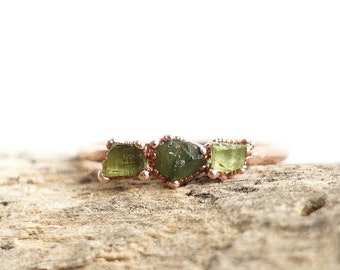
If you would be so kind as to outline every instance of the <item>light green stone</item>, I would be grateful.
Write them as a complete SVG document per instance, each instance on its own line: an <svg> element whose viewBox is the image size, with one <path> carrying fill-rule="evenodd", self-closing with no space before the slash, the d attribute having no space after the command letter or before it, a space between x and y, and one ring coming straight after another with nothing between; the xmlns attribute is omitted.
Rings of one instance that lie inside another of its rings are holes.
<svg viewBox="0 0 340 270"><path fill-rule="evenodd" d="M203 155L201 154L199 146L193 143L183 141L176 139L165 141L161 142L157 148L154 151L156 155L156 160L154 161L155 167L159 172L163 176L172 181L174 181L185 178L192 175L200 170L202 166L206 164L206 161Z"/></svg>
<svg viewBox="0 0 340 270"><path fill-rule="evenodd" d="M241 145L226 143L211 143L211 157L209 163L210 168L211 168L223 173L229 173L240 169L244 166L247 154L247 145Z"/></svg>
<svg viewBox="0 0 340 270"><path fill-rule="evenodd" d="M147 162L144 156L143 151L137 148L133 144L119 143L114 143L111 147L108 153L106 160L103 161L102 169L104 177L120 177L118 176L131 177L138 176L143 169L147 167Z"/></svg>

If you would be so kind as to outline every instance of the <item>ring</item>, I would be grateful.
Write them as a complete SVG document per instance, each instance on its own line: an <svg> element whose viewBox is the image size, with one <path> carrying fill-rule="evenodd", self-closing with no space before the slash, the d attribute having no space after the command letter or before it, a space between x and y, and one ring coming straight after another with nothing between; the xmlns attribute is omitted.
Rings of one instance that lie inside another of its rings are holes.
<svg viewBox="0 0 340 270"><path fill-rule="evenodd" d="M98 173L98 180L103 183L107 183L113 180L128 178L137 178L143 180L149 180L152 175L168 185L167 186L174 189L187 183L194 178L204 173L210 178L224 180L232 178L236 174L244 173L247 169L249 165L258 165L275 164L283 160L287 157L287 152L282 148L269 144L254 144L250 141L246 140L232 140L216 139L209 142L190 142L176 136L175 137L167 135L158 140L155 140L149 143L142 143L138 141L128 142L117 142L112 139L107 142L106 149L94 148L79 151L79 156L85 159L102 162L102 168Z"/></svg>

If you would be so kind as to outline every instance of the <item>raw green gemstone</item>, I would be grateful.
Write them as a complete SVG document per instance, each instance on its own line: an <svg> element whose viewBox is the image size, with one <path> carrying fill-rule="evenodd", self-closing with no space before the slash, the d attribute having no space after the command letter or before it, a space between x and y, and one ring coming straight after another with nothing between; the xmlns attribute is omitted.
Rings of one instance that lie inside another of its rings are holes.
<svg viewBox="0 0 340 270"><path fill-rule="evenodd" d="M156 155L156 159L154 162L155 167L159 172L163 176L172 181L174 181L185 178L192 175L200 170L202 166L206 164L206 160L200 151L200 147L194 143L186 142L176 139L166 141L162 141L159 145L154 151Z"/></svg>
<svg viewBox="0 0 340 270"><path fill-rule="evenodd" d="M247 145L242 145L226 143L211 143L211 157L209 161L209 164L211 168L223 173L227 173L241 169L245 163L247 152Z"/></svg>
<svg viewBox="0 0 340 270"><path fill-rule="evenodd" d="M104 160L102 167L103 175L106 177L117 177L121 176L130 177L137 176L143 169L147 167L147 162L144 156L143 151L137 148L132 144L114 143L111 147L108 153L106 160Z"/></svg>

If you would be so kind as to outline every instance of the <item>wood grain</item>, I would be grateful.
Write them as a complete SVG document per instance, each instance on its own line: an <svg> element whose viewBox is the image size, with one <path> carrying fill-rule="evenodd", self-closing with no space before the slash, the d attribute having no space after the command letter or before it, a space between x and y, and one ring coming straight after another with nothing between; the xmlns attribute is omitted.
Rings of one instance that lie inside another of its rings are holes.
<svg viewBox="0 0 340 270"><path fill-rule="evenodd" d="M71 157L59 156L43 156L27 153L10 153L2 152L0 158L0 269L338 269L340 262L340 175L340 164L308 165L282 165L252 166L244 175L239 175L232 181L222 182L201 177L176 190L170 190L157 180L142 182L131 179L115 181L108 184L99 184L96 179L96 172L100 164Z"/></svg>

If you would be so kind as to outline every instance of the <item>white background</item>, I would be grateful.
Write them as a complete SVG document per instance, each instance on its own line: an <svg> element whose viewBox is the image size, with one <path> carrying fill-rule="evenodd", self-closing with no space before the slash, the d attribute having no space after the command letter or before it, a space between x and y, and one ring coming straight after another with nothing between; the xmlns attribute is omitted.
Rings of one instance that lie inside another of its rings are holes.
<svg viewBox="0 0 340 270"><path fill-rule="evenodd" d="M290 148L290 156L287 162L339 162L339 129L340 49L340 1L130 1L60 1L0 1L0 126L0 149L28 150L58 153L63 152L74 153L79 146L108 138L152 140L166 134L179 135L187 139L214 138L246 138L277 143Z"/></svg>

